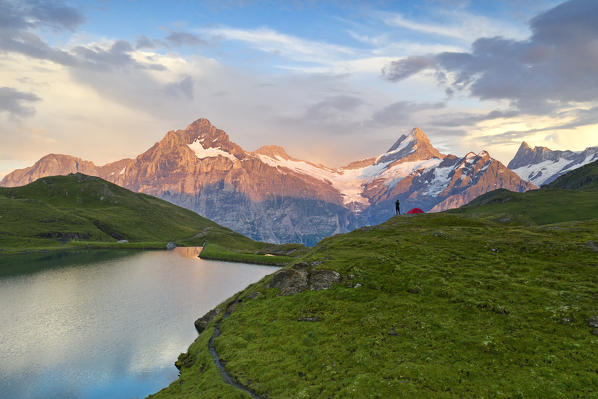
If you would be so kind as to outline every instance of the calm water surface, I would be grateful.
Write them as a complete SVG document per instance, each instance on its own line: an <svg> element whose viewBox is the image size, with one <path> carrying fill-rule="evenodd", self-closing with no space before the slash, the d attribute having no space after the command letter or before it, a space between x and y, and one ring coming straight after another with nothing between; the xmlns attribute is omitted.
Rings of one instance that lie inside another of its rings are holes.
<svg viewBox="0 0 598 399"><path fill-rule="evenodd" d="M0 398L142 398L166 386L178 376L178 370L173 366L178 354L185 351L197 335L193 321L236 292L277 269L270 267L195 259L196 252L173 251L138 252L90 251L74 254L22 256L0 258Z"/></svg>

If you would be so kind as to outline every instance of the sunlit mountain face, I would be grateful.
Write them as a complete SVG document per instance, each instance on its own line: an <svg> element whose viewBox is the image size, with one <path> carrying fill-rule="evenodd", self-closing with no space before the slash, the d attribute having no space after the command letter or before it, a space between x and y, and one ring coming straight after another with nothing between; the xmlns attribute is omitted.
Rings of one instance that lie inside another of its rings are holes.
<svg viewBox="0 0 598 399"><path fill-rule="evenodd" d="M221 224L255 239L279 243L296 242L312 245L327 236L350 231L361 226L380 223L395 214L395 201L399 200L405 212L415 207L434 212L458 207L489 191L501 188L519 192L537 187L510 170L486 151L470 152L463 157L442 154L435 148L422 130L417 127L400 136L386 151L374 157L358 160L338 168L313 163L290 156L282 147L272 145L250 152L231 141L228 134L214 126L206 119L199 119L182 130L170 131L158 142L134 159L124 159L101 166L69 155L48 154L31 166L11 172L0 183L4 186L22 186L45 176L81 173L96 175L127 188L157 196L195 211Z"/></svg>
<svg viewBox="0 0 598 399"><path fill-rule="evenodd" d="M299 159L336 168L358 159L375 157L402 134L419 125L439 152L462 157L470 151L486 151L506 165L523 141L555 151L579 151L597 145L598 92L596 2L591 0L512 2L477 1L473 2L252 2L169 2L97 4L85 1L54 1L6 0L1 2L0 59L0 176L30 165L48 153L74 154L97 165L138 155L162 138L162 133L203 116L234 136L237 144L248 151L272 144L281 145Z"/></svg>

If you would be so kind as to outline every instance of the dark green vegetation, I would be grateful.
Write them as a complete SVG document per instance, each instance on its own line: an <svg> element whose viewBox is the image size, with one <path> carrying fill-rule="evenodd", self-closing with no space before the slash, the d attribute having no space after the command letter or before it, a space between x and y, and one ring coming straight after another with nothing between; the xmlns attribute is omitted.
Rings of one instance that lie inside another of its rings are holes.
<svg viewBox="0 0 598 399"><path fill-rule="evenodd" d="M549 188L519 195L496 191L457 212L396 217L380 225L325 239L297 261L313 270L334 270L341 274L341 281L325 291L305 291L282 297L278 288L269 288L272 275L240 292L238 304L223 303L218 308L231 310L230 316L220 322L220 335L213 344L228 372L242 384L266 398L306 397L453 398L469 397L512 398L598 397L598 329L587 321L598 313L598 190L575 191ZM208 350L208 343L220 318L216 317L177 362L182 371L178 380L151 398L223 398L250 397L224 382Z"/></svg>
<svg viewBox="0 0 598 399"><path fill-rule="evenodd" d="M0 187L0 253L6 254L27 251L86 248L131 248L164 249L170 240L181 246L206 246L206 256L224 260L249 261L268 264L284 264L305 249L301 246L278 246L254 241L219 225L188 210L148 195L135 193L96 177L78 174L43 178L23 187L11 188ZM267 253L285 256L263 256ZM128 243L118 243L118 240L128 240Z"/></svg>

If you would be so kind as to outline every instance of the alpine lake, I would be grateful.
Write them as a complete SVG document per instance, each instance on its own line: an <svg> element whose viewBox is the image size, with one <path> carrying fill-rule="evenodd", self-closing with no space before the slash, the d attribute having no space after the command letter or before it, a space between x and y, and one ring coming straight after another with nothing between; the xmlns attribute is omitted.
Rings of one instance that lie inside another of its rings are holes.
<svg viewBox="0 0 598 399"><path fill-rule="evenodd" d="M198 258L200 248L177 248L172 251L96 250L73 252L53 252L0 257L0 396L7 399L52 398L142 398L161 389L177 378L178 371L173 364L180 352L184 352L197 336L193 322L221 302L252 283L277 270L273 267L205 260Z"/></svg>

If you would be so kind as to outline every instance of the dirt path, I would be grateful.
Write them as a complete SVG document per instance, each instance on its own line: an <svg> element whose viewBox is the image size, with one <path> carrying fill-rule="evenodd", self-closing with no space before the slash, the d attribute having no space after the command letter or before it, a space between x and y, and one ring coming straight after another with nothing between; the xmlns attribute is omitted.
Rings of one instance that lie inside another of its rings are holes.
<svg viewBox="0 0 598 399"><path fill-rule="evenodd" d="M235 387L249 394L254 398L259 399L263 399L258 394L249 388L243 385L234 379L227 371L224 366L221 362L217 352L214 345L214 341L220 334L220 328L221 322L230 316L230 309L233 305L237 303L238 295L227 307L225 313L220 320L216 323L213 334L209 341L209 350L213 358L215 363L221 374L223 379L226 383Z"/></svg>

